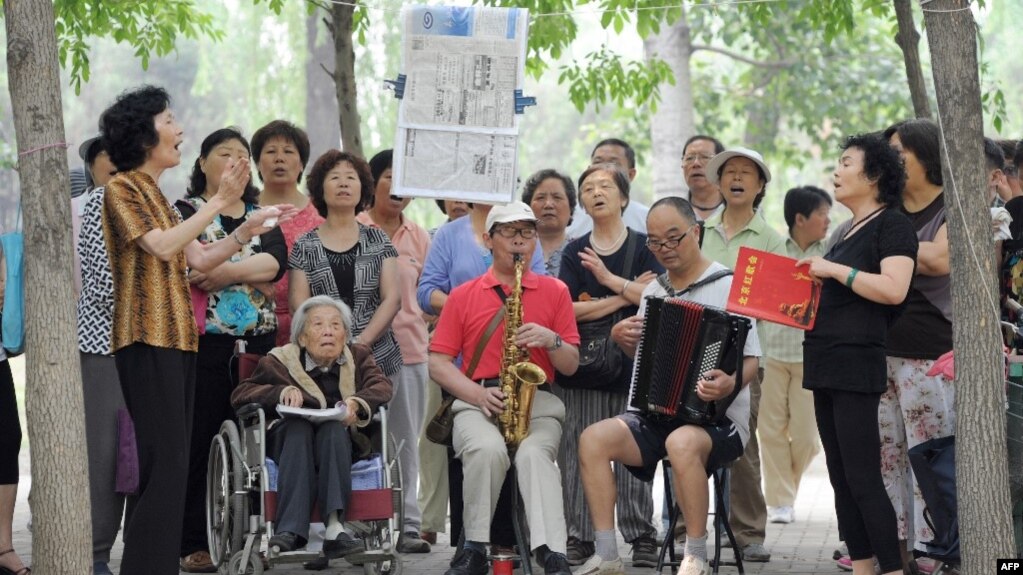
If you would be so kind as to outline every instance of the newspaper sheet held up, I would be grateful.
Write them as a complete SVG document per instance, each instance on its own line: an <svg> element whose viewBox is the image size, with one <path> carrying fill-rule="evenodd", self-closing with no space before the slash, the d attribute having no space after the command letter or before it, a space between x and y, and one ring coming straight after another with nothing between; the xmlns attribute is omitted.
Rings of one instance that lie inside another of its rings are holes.
<svg viewBox="0 0 1023 575"><path fill-rule="evenodd" d="M402 67L405 83L399 110L393 170L395 195L453 199L505 204L515 196L519 118L516 112L516 90L523 87L528 19L527 10L508 8L414 6L403 9L403 34Z"/></svg>

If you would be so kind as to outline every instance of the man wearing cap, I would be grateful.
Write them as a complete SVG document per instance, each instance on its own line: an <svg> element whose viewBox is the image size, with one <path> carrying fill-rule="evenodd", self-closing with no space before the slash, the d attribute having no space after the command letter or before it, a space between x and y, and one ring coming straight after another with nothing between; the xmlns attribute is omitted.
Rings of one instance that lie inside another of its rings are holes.
<svg viewBox="0 0 1023 575"><path fill-rule="evenodd" d="M744 148L733 148L716 155L707 163L706 174L709 181L718 185L725 202L725 207L721 214L706 221L702 251L709 258L731 269L736 269L739 248L745 246L768 252L785 255L785 240L778 232L769 226L757 210L765 194L771 174L759 152ZM750 413L749 424L750 436L743 455L732 467L730 486L730 523L743 554L743 561L765 562L770 560L770 554L763 545L766 531L767 512L761 484L759 448L756 434L763 370L750 384ZM767 345L762 324L758 324L759 339Z"/></svg>
<svg viewBox="0 0 1023 575"><path fill-rule="evenodd" d="M536 218L528 205L517 202L492 208L486 220L485 244L494 261L486 273L451 290L441 314L430 347L430 377L455 398L454 407L453 447L464 468L464 515L465 535L464 554L452 564L446 575L485 575L488 571L485 547L489 539L491 521L504 477L511 464L509 452L495 419L503 411L505 397L499 386L505 337L503 300L510 294L515 281L515 255L530 259L536 247ZM535 392L528 435L514 452L518 484L534 551L539 548L547 575L571 575L565 554L567 534L556 458L564 415L564 404L550 392L548 383ZM543 369L549 382L554 380L555 371L570 374L577 370L579 337L567 288L556 279L536 274L526 266L522 278L522 322L515 336L515 344L528 351L529 360ZM463 367L470 377L453 364L459 354L466 358ZM487 338L488 325L499 315L501 321ZM477 362L470 361L481 347Z"/></svg>

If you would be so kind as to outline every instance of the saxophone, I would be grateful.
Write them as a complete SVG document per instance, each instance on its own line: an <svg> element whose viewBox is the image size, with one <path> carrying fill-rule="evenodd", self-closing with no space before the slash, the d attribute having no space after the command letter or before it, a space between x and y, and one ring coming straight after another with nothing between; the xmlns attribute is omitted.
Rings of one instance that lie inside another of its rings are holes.
<svg viewBox="0 0 1023 575"><path fill-rule="evenodd" d="M505 396L505 408L498 417L498 424L507 445L510 449L514 449L528 436L532 405L537 387L546 382L546 375L542 368L528 361L528 350L515 344L516 333L522 324L522 278L525 262L521 254L515 254L515 282L511 294L506 300L505 326L500 376L501 390Z"/></svg>

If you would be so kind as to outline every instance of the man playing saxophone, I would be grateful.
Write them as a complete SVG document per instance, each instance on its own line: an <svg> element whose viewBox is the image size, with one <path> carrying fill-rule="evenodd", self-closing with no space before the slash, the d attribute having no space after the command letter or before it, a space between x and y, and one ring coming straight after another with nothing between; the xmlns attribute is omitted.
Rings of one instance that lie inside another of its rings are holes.
<svg viewBox="0 0 1023 575"><path fill-rule="evenodd" d="M510 368L524 358L544 371L548 383L554 381L555 371L570 374L577 370L579 337L567 288L558 280L516 267L516 256L532 255L536 244L536 218L528 205L518 202L493 208L487 218L484 239L494 261L487 273L452 290L438 322L430 348L430 377L456 398L454 406L453 446L465 469L464 498L465 551L445 575L485 575L489 573L486 551L492 518L502 484L513 456L533 550L539 550L546 575L571 575L565 554L567 535L556 459L564 415L564 404L549 391L549 383L536 388L530 413L516 413L518 418L529 418L528 434L507 445L497 419L510 401L501 388L501 380ZM462 371L453 362L460 354L463 358ZM498 319L497 327L488 331L490 324ZM506 338L504 325L513 327ZM531 369L514 369L527 375Z"/></svg>

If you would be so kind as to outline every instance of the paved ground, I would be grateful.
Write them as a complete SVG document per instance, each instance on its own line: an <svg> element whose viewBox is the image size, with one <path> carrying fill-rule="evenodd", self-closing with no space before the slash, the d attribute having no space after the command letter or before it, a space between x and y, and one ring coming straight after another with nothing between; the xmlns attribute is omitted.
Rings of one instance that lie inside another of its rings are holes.
<svg viewBox="0 0 1023 575"><path fill-rule="evenodd" d="M823 458L819 456L804 479L796 505L796 521L788 525L769 525L766 545L773 555L770 563L746 564L746 572L754 574L813 574L818 575L842 573L831 559L832 553L837 544L837 525L834 518L832 491L827 479ZM31 534L27 528L30 514L27 498L31 480L28 448L23 448L21 458L21 479L14 521L14 546L28 564L31 559ZM410 574L443 575L453 551L442 534L431 554L405 556L404 572ZM324 573L354 574L362 573L362 569L349 565L341 560ZM122 550L120 538L114 548L111 568L117 573ZM307 573L301 567L286 569L278 567L270 572L288 575ZM656 509L660 510L663 491L659 477L654 488ZM23 365L20 358L13 363L16 383L21 381ZM628 574L653 573L653 568L626 568ZM620 540L620 552L627 560L630 552L629 546ZM722 567L721 573L736 573L735 567ZM534 568L534 574L542 575L542 569Z"/></svg>

